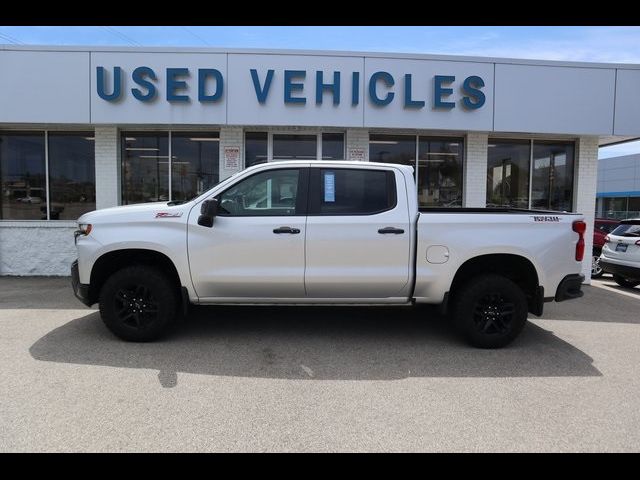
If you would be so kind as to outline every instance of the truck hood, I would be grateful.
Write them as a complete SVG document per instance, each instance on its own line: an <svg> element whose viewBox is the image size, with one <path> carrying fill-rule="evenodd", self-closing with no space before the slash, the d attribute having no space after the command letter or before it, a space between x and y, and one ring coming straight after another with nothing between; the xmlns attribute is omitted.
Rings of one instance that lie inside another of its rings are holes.
<svg viewBox="0 0 640 480"><path fill-rule="evenodd" d="M165 202L154 202L101 209L92 211L84 214L78 219L78 223L91 224L107 223L129 221L147 221L162 218L185 221L189 210L193 205L191 201L183 204L170 206Z"/></svg>

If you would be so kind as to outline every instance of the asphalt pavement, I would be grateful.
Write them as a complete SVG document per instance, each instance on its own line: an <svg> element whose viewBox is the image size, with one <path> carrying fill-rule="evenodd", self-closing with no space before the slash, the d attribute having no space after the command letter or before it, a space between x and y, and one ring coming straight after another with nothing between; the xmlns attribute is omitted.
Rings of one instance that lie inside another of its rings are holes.
<svg viewBox="0 0 640 480"><path fill-rule="evenodd" d="M0 278L0 451L417 451L640 451L640 288L625 291L606 278L586 290L583 299L547 305L542 318L532 317L521 336L508 349L478 350L465 345L432 307L199 307L163 341L146 344L123 343L105 329L96 310L86 308L72 296L69 278Z"/></svg>

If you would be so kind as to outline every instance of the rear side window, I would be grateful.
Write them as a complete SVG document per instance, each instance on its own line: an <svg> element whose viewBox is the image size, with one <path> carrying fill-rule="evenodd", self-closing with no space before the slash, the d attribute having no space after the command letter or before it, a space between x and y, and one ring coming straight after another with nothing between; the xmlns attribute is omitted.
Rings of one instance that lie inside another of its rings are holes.
<svg viewBox="0 0 640 480"><path fill-rule="evenodd" d="M613 235L629 237L640 237L640 224L620 224L610 233Z"/></svg>
<svg viewBox="0 0 640 480"><path fill-rule="evenodd" d="M396 190L394 172L382 170L313 168L311 172L310 204L309 215L369 215L383 212L394 208L396 204Z"/></svg>

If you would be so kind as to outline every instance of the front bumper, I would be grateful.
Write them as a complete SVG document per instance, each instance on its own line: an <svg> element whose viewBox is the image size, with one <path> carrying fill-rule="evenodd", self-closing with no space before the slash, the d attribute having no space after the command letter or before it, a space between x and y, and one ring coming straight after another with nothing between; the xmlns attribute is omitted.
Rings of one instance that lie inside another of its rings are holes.
<svg viewBox="0 0 640 480"><path fill-rule="evenodd" d="M79 275L78 262L76 259L71 266L71 278L74 294L81 302L87 306L93 305L89 298L89 285L81 284L79 280Z"/></svg>
<svg viewBox="0 0 640 480"><path fill-rule="evenodd" d="M573 274L565 276L558 286L555 297L555 301L558 302L582 297L584 293L581 288L585 278L584 274Z"/></svg>
<svg viewBox="0 0 640 480"><path fill-rule="evenodd" d="M600 257L600 261L599 264L605 273L610 273L615 275L619 275L626 278L640 279L640 268L624 265L611 263Z"/></svg>

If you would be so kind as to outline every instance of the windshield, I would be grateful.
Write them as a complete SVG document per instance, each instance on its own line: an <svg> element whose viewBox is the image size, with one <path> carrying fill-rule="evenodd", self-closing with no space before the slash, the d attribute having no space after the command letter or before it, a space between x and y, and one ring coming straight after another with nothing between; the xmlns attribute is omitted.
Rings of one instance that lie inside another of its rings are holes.
<svg viewBox="0 0 640 480"><path fill-rule="evenodd" d="M621 224L615 229L610 233L613 235L628 237L640 237L640 224Z"/></svg>

